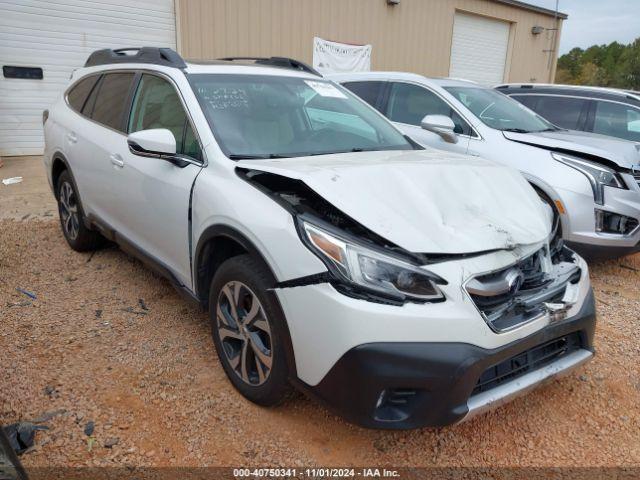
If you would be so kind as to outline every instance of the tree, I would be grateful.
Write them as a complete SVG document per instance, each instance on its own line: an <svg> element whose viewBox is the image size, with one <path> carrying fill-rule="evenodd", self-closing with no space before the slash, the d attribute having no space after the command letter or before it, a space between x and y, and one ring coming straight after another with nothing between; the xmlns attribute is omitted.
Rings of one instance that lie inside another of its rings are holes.
<svg viewBox="0 0 640 480"><path fill-rule="evenodd" d="M556 76L556 83L562 83L584 85L593 85L632 89L640 89L640 37L632 43L625 45L615 42L605 45L595 45L583 50L577 47L559 58Z"/></svg>

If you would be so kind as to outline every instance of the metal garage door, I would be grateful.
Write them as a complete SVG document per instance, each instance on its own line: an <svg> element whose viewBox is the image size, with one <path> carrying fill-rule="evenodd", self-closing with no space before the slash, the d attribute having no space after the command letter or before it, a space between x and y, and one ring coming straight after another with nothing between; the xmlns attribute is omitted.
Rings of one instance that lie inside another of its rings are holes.
<svg viewBox="0 0 640 480"><path fill-rule="evenodd" d="M49 106L66 86L73 70L83 65L91 51L107 47L113 48L137 46L167 46L175 49L176 43L174 0L0 0L0 63L4 66L18 66L41 67L43 71L43 80L7 78L0 73L0 156L42 154L43 147L42 124L42 111Z"/></svg>
<svg viewBox="0 0 640 480"><path fill-rule="evenodd" d="M449 76L471 80L486 85L492 85L503 82L509 39L510 23L502 21L465 13L455 13Z"/></svg>

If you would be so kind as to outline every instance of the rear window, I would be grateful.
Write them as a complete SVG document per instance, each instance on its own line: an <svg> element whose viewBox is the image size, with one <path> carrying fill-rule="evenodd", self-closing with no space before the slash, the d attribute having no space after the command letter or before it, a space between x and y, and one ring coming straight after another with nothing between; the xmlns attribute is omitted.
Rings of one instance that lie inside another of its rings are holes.
<svg viewBox="0 0 640 480"><path fill-rule="evenodd" d="M95 121L119 131L124 132L124 116L130 88L134 77L134 73L109 73L104 76L101 82L91 117Z"/></svg>
<svg viewBox="0 0 640 480"><path fill-rule="evenodd" d="M81 80L69 91L67 97L69 105L78 112L81 112L87 98L99 78L99 75L92 75Z"/></svg>
<svg viewBox="0 0 640 480"><path fill-rule="evenodd" d="M356 82L347 82L342 85L372 106L377 108L385 83L380 81L360 81Z"/></svg>

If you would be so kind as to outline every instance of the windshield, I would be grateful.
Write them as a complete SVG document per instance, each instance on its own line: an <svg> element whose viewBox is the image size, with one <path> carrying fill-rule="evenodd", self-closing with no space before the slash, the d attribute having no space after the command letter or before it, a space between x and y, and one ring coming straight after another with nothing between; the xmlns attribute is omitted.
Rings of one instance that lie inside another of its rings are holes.
<svg viewBox="0 0 640 480"><path fill-rule="evenodd" d="M462 103L485 124L490 127L498 130L525 133L558 130L556 127L518 102L494 90L476 87L445 87L446 90Z"/></svg>
<svg viewBox="0 0 640 480"><path fill-rule="evenodd" d="M292 157L356 151L391 150L412 150L412 144L375 111L348 91L328 81L304 78L258 75L208 74L190 74L189 79L210 126L223 151L232 159Z"/></svg>

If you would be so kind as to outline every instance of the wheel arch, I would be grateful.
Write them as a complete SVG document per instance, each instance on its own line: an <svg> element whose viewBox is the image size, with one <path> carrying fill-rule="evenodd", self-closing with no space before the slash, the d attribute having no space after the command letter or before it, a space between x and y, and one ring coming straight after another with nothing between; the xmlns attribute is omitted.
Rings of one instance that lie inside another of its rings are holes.
<svg viewBox="0 0 640 480"><path fill-rule="evenodd" d="M77 185L74 177L68 162L66 158L63 153L59 152L55 152L52 156L51 176L54 194L55 198L58 199L58 193L57 188L58 180L63 171L67 170L72 179L77 192Z"/></svg>
<svg viewBox="0 0 640 480"><path fill-rule="evenodd" d="M269 263L261 252L249 238L237 229L227 225L219 224L207 227L200 236L196 246L194 258L194 292L204 309L208 311L209 301L209 290L211 282L217 270L223 262L235 256L247 254L262 264L269 273L274 288L277 282L277 278ZM290 373L292 380L297 379L297 372L294 352L287 319L278 297L274 292L270 292L273 296L276 306L279 310L286 326L285 350Z"/></svg>
<svg viewBox="0 0 640 480"><path fill-rule="evenodd" d="M523 175L539 196L543 196L547 198L553 211L557 214L560 221L560 228L561 232L567 232L569 227L568 225L569 219L564 207L564 203L553 187L539 178L529 175L523 173ZM556 202L560 202L563 209L562 213L559 209Z"/></svg>
<svg viewBox="0 0 640 480"><path fill-rule="evenodd" d="M264 265L269 272L275 286L277 278L273 270L264 256L251 240L237 229L227 225L219 224L207 227L200 236L196 246L194 258L194 291L205 308L208 306L209 287L212 279L220 265L227 259L244 254L248 254Z"/></svg>

